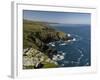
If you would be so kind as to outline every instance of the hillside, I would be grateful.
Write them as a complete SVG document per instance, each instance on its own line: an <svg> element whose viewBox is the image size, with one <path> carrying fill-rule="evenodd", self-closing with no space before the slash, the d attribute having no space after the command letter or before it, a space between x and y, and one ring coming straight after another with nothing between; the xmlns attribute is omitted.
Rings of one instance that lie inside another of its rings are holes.
<svg viewBox="0 0 100 80"><path fill-rule="evenodd" d="M24 51L27 50L25 51L27 52L23 52L24 59L23 60L23 61L25 65L23 65L24 69L31 68L31 67L34 68L36 67L33 67L37 65L32 64L31 66L31 64L25 67L25 66L27 62L28 61L24 61L27 60L31 61L33 60L34 62L34 58L41 59L41 57L33 57L32 54L31 55L30 59L29 56L29 55L31 53L38 54L41 53L45 56L44 57L48 58L51 62L55 62L53 63L51 64L50 62L46 63L44 59L42 62L38 60L37 62L39 62L43 65L42 67L48 66L48 68L51 67L57 67L57 64L53 64L55 63L57 63L52 60L52 58L53 54L57 54L57 52L55 48L52 48L47 45L50 41L51 42L62 40L68 40L68 38L64 32L58 31L57 31L50 26L49 23L43 22L39 22L33 21L23 20L23 47ZM29 54L29 52L30 48L31 49L34 51L37 51L35 52L32 52L32 50ZM40 53L38 53L36 52L38 52Z"/></svg>

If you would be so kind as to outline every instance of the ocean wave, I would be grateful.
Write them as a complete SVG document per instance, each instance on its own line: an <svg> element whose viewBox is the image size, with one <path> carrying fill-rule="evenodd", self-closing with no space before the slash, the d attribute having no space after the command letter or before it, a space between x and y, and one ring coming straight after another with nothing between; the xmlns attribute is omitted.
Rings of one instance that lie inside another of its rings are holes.
<svg viewBox="0 0 100 80"><path fill-rule="evenodd" d="M78 41L82 40L82 37L78 35L74 34L71 35L75 38L76 38L76 41Z"/></svg>
<svg viewBox="0 0 100 80"><path fill-rule="evenodd" d="M55 55L54 54L52 60L57 61L63 60L64 58L64 56L59 54Z"/></svg>
<svg viewBox="0 0 100 80"><path fill-rule="evenodd" d="M47 45L49 45L56 48L58 47L59 50L61 46L61 50L63 46L65 49L69 49L67 50L63 50L57 51L57 55L53 55L53 58L51 58L55 61L60 62L60 61L62 62L58 64L61 66L71 65L76 66L85 65L89 65L89 61L88 60L84 62L86 63L83 63L83 60L85 56L84 54L85 52L83 47L80 47L80 45L77 45L77 43L80 44L78 41L82 40L82 37L78 36L80 35L70 34L72 35L68 35L74 38L71 40L66 41L58 40L60 41L51 42ZM78 55L74 57L74 56L71 55ZM68 57L69 55L70 57L71 58Z"/></svg>

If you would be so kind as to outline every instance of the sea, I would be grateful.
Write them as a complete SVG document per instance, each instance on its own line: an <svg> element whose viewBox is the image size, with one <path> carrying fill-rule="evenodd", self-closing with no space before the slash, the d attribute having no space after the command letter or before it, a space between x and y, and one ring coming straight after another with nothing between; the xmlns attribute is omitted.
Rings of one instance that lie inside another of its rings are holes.
<svg viewBox="0 0 100 80"><path fill-rule="evenodd" d="M61 54L62 52L62 54L64 58L63 58L59 60L57 60L57 61L59 65L59 67L77 67L81 66L79 67L86 66L91 66L91 25L87 24L50 24L50 26L58 31L61 31L66 33L67 34L71 34L69 35L75 39L74 41L64 42L63 41L53 42L54 46L51 46L57 49L56 50Z"/></svg>

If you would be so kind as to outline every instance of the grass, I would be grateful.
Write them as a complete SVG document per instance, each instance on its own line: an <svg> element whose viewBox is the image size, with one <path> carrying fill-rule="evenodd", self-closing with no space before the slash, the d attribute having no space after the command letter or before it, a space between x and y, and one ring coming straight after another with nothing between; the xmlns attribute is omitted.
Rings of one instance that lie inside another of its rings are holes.
<svg viewBox="0 0 100 80"><path fill-rule="evenodd" d="M45 63L44 67L42 68L57 68L58 66L53 63Z"/></svg>
<svg viewBox="0 0 100 80"><path fill-rule="evenodd" d="M25 69L34 69L34 66L32 65L28 66L24 66Z"/></svg>
<svg viewBox="0 0 100 80"><path fill-rule="evenodd" d="M49 55L48 54L50 53L47 53L49 49L52 50L50 48L46 50L43 50L47 48L46 46L43 46L47 44L45 43L49 43L45 41L54 40L58 40L64 38L65 34L65 33L58 31L57 31L54 29L49 26L51 25L47 25L49 24L44 22L39 22L33 21L23 20L23 49L30 48L37 49L35 50L39 51L43 53L42 57L43 55L45 58L46 59L41 63L44 64L43 68L55 68L59 66L54 63L46 62L45 60L48 59L49 59ZM32 65L28 65L30 66L22 66L26 69L34 69L34 66ZM29 55L25 55L23 56L27 56ZM36 54L38 54L37 52ZM31 56L32 58L32 55Z"/></svg>

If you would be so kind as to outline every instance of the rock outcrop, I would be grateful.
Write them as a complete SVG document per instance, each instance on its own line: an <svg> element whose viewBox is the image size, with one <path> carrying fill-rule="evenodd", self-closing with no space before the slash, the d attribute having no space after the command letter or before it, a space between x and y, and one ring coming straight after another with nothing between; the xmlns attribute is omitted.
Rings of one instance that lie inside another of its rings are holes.
<svg viewBox="0 0 100 80"><path fill-rule="evenodd" d="M56 55L57 54L57 50L56 49L49 46L47 44L51 42L62 40L66 41L66 40L70 39L67 35L66 33L59 31L54 30L56 29L51 28L49 24L47 23L42 22L38 22L23 20L23 49L24 47L23 56L23 67L24 69L33 68L31 69L35 68L50 67L57 67L57 62L53 61L52 59L53 55Z"/></svg>
<svg viewBox="0 0 100 80"><path fill-rule="evenodd" d="M24 53L23 56L23 69L31 69L29 68L33 69L36 68L34 69L39 68L44 68L42 67L46 68L48 65L48 69L50 67L57 67L58 66L57 62L54 61L49 58L48 56L41 52L33 48L28 48L23 50L25 51L22 53Z"/></svg>

